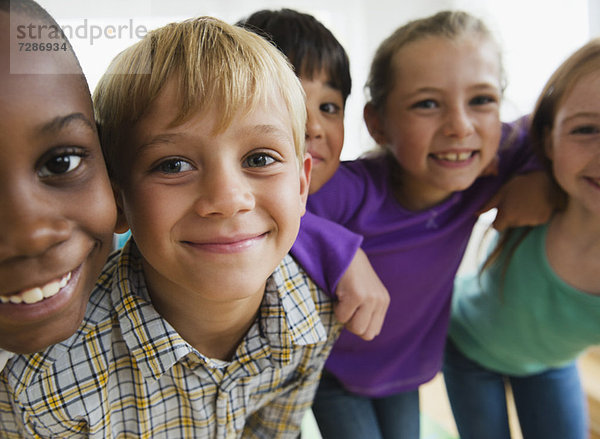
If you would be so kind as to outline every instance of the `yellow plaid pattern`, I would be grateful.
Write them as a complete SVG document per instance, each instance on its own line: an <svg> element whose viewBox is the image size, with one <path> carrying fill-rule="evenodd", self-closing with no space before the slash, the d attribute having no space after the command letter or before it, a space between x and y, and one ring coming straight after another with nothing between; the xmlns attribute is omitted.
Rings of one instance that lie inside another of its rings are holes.
<svg viewBox="0 0 600 439"><path fill-rule="evenodd" d="M132 242L109 259L91 297L83 324L75 335L39 354L12 357L0 376L0 438L90 437L95 438L297 438L303 414L311 404L325 360L341 328L333 316L332 302L307 276L288 254L269 279L258 317L239 346L231 362L216 361L204 356L185 341L152 307L143 279L140 254Z"/></svg>

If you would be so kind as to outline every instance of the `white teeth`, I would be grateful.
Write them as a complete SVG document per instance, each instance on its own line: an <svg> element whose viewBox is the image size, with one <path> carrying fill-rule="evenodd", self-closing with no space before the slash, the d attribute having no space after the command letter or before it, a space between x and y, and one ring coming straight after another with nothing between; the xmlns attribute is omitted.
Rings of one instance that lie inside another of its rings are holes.
<svg viewBox="0 0 600 439"><path fill-rule="evenodd" d="M60 289L62 287L60 282L54 281L42 287L41 291L42 291L44 299L52 296L56 294Z"/></svg>
<svg viewBox="0 0 600 439"><path fill-rule="evenodd" d="M448 154L444 154L440 155L441 158L445 160L452 161L457 161L458 159L458 154L454 153L446 153Z"/></svg>
<svg viewBox="0 0 600 439"><path fill-rule="evenodd" d="M71 272L70 272L66 275L62 277L59 283L59 288L63 288L68 282L71 278Z"/></svg>
<svg viewBox="0 0 600 439"><path fill-rule="evenodd" d="M52 281L42 286L28 289L14 295L8 296L4 296L0 295L0 303L8 303L21 304L19 303L31 304L39 302L46 298L52 297L58 293L60 289L67 285L67 284L71 278L71 271L60 279Z"/></svg>
<svg viewBox="0 0 600 439"><path fill-rule="evenodd" d="M35 303L41 301L44 297L44 296L41 289L37 287L25 291L25 292L21 293L21 296L24 303L30 304Z"/></svg>
<svg viewBox="0 0 600 439"><path fill-rule="evenodd" d="M441 160L451 161L454 162L459 161L463 161L467 160L472 156L472 152L463 152L459 153L446 153L434 154L435 157Z"/></svg>

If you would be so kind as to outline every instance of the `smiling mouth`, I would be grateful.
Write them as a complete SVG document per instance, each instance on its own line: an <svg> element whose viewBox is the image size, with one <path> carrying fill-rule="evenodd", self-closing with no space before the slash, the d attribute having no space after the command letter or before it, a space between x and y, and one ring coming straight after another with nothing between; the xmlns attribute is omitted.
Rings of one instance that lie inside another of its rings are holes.
<svg viewBox="0 0 600 439"><path fill-rule="evenodd" d="M433 153L429 155L437 160L451 162L462 162L467 161L473 157L478 151L469 151L467 152L455 152L441 153L435 154Z"/></svg>
<svg viewBox="0 0 600 439"><path fill-rule="evenodd" d="M200 242L184 241L185 244L195 248L217 253L235 253L243 251L253 246L267 236L268 233L263 233L261 234L227 238L220 238L205 242Z"/></svg>
<svg viewBox="0 0 600 439"><path fill-rule="evenodd" d="M58 293L63 288L67 285L72 276L72 272L69 272L61 277L51 281L46 284L24 290L16 294L8 296L0 295L0 302L4 304L6 303L21 304L34 304L40 302L45 299L52 297Z"/></svg>

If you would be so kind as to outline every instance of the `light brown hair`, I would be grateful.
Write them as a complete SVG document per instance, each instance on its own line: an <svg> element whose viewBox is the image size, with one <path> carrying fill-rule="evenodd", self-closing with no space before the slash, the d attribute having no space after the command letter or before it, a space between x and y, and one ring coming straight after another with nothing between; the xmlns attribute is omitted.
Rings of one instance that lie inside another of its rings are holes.
<svg viewBox="0 0 600 439"><path fill-rule="evenodd" d="M547 154L548 149L552 147L552 133L556 116L560 106L581 78L593 72L600 71L600 37L590 41L572 54L555 70L545 85L535 105L531 120L529 134L532 147L554 185L553 195L558 198L555 202L556 209L560 210L565 208L568 197L566 193L558 184L553 174L552 163ZM503 259L503 272L506 272L511 257L518 246L532 228L522 228L520 229L509 229L501 235L496 246L483 265L481 271L489 267L500 258L501 254L506 247L508 256Z"/></svg>
<svg viewBox="0 0 600 439"><path fill-rule="evenodd" d="M386 99L394 87L394 80L395 74L393 66L394 55L407 44L429 37L442 37L452 40L468 35L472 35L493 42L498 47L499 65L502 66L500 49L491 32L482 20L462 11L441 11L431 16L411 21L397 29L379 45L372 62L366 86L370 103L377 111L383 111ZM504 73L501 66L500 79L501 87L504 88Z"/></svg>

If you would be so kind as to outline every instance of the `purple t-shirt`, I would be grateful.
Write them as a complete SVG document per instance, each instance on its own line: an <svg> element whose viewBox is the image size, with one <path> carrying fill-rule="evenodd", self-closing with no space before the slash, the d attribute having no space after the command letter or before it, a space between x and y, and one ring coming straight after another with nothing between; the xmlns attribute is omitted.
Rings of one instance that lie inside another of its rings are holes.
<svg viewBox="0 0 600 439"><path fill-rule="evenodd" d="M331 297L335 297L335 293L338 283L350 264L356 252L361 245L363 237L334 222L313 214L307 210L301 221L300 229L295 242L290 252L295 259L302 265L315 283Z"/></svg>
<svg viewBox="0 0 600 439"><path fill-rule="evenodd" d="M479 177L469 189L455 193L435 207L417 212L406 210L395 200L390 183L390 164L385 156L361 159L342 163L335 175L316 193L309 197L308 209L319 216L329 219L364 237L362 247L391 296L391 302L381 333L373 341L365 341L345 330L336 344L326 364L326 369L335 375L349 391L365 396L380 397L415 389L421 384L428 381L440 370L443 350L446 338L453 281L477 218L476 213L512 174L532 168L532 154L526 139L525 124L515 134L514 125L503 124L503 140L510 138L509 145L500 147L498 176ZM332 259L318 254L299 256L295 255L311 276L329 278L329 265ZM348 246L331 234L327 239L330 247ZM300 249L303 245L301 236L295 247ZM347 266L354 253L347 255ZM329 280L329 284L335 284L337 280ZM337 261L334 266L344 265Z"/></svg>

